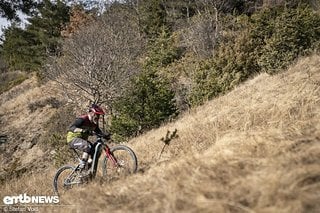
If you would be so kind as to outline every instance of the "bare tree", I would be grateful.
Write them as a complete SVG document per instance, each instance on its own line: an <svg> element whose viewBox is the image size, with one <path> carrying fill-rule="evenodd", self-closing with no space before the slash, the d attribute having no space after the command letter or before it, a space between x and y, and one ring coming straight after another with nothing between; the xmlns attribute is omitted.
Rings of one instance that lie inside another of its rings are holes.
<svg viewBox="0 0 320 213"><path fill-rule="evenodd" d="M46 76L59 82L69 99L79 103L85 101L105 103L110 109L114 100L121 95L128 84L131 77L140 71L137 60L144 44L143 40L140 35L137 19L129 9L118 8L114 8L92 24L76 33L64 42L63 46L62 57L53 58L51 63L46 67Z"/></svg>
<svg viewBox="0 0 320 213"><path fill-rule="evenodd" d="M200 57L208 57L212 56L214 47L218 39L221 24L219 18L221 10L227 6L228 1L224 0L199 0L195 2L197 10L197 14L189 20L185 27L182 31L182 41L183 45Z"/></svg>

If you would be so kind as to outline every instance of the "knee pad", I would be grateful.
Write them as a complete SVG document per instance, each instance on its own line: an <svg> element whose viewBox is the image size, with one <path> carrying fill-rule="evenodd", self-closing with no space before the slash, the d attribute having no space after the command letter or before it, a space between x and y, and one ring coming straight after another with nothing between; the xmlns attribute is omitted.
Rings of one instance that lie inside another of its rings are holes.
<svg viewBox="0 0 320 213"><path fill-rule="evenodd" d="M91 149L93 147L89 144L85 147L84 151L90 154L91 153Z"/></svg>

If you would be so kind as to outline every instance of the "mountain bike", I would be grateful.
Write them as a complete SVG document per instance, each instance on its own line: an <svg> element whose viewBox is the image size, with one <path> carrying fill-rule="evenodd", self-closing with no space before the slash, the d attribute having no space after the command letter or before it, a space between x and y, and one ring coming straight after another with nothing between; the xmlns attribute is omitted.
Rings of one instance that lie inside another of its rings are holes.
<svg viewBox="0 0 320 213"><path fill-rule="evenodd" d="M53 183L54 191L57 194L77 186L87 183L96 177L97 172L98 168L99 159L102 153L104 153L102 161L102 177L116 178L123 177L136 172L138 167L138 163L137 158L133 150L127 146L123 145L116 145L110 148L107 144L105 140L102 135L96 135L96 140L93 145L95 150L92 161L91 165L87 164L85 168L81 168L80 164L81 160L80 155L77 150L70 148L76 153L76 157L79 162L76 166L68 165L63 166L58 169L54 177Z"/></svg>

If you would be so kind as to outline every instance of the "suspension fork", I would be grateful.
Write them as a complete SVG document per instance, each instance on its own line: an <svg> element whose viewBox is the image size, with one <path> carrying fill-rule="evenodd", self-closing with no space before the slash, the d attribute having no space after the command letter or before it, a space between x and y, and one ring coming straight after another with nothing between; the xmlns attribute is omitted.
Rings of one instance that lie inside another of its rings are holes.
<svg viewBox="0 0 320 213"><path fill-rule="evenodd" d="M110 150L110 149L106 144L104 149L105 151L105 153L106 155L109 160L111 160L114 166L118 166L118 163L116 158L115 158Z"/></svg>
<svg viewBox="0 0 320 213"><path fill-rule="evenodd" d="M95 151L94 153L92 165L90 170L94 178L95 176L97 171L98 161L101 154L101 148L102 144L99 142L98 142L95 147Z"/></svg>

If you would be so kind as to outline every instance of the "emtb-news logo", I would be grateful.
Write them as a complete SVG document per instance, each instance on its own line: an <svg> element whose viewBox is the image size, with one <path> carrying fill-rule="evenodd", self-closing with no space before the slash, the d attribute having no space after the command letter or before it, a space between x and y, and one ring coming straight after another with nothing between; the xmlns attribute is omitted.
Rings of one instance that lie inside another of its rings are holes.
<svg viewBox="0 0 320 213"><path fill-rule="evenodd" d="M59 202L59 197L57 196L29 196L25 193L17 196L5 196L3 199L3 203L7 205L18 204L58 204Z"/></svg>

